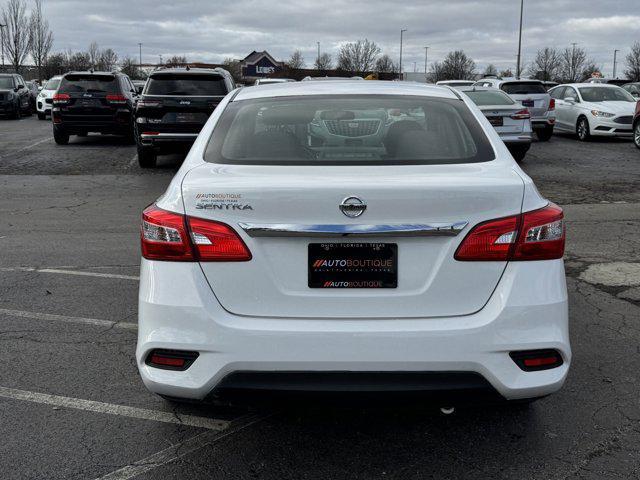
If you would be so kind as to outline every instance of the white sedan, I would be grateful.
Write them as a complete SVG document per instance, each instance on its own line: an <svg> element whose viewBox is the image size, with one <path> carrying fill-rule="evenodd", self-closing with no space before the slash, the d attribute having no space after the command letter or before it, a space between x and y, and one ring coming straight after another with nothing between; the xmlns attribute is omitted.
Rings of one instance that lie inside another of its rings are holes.
<svg viewBox="0 0 640 480"><path fill-rule="evenodd" d="M561 85L550 90L549 93L556 103L556 131L575 133L580 141L587 141L593 136L624 137L632 138L632 126L635 107L637 101L629 92L617 86L597 83L582 83Z"/></svg>
<svg viewBox="0 0 640 480"><path fill-rule="evenodd" d="M411 391L431 395L444 406L456 405L461 397L474 402L481 399L530 400L558 391L565 381L571 360L563 254L565 234L562 209L540 196L531 179L518 167L490 123L472 101L453 90L408 83L347 81L341 82L305 82L245 88L231 92L216 108L166 192L143 212L137 362L144 384L153 392L176 399L224 398L233 391Z"/></svg>

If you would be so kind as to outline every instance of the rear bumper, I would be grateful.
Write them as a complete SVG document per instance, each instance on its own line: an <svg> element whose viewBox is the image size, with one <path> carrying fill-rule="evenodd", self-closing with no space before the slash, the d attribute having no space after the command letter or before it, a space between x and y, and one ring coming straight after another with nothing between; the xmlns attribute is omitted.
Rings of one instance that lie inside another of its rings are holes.
<svg viewBox="0 0 640 480"><path fill-rule="evenodd" d="M555 114L551 114L547 113L547 115L534 117L531 118L532 129L536 130L554 126L556 122L556 118Z"/></svg>
<svg viewBox="0 0 640 480"><path fill-rule="evenodd" d="M56 127L61 129L70 134L89 132L107 133L121 135L132 132L132 115L130 111L125 109L118 110L114 114L104 115L70 115L62 111L57 107L53 107L51 111L53 122Z"/></svg>
<svg viewBox="0 0 640 480"><path fill-rule="evenodd" d="M478 375L505 399L531 398L549 394L561 388L567 374L571 358L568 329L567 293L562 260L510 263L487 305L475 314L457 317L396 319L309 319L257 318L234 315L224 310L212 293L197 263L155 262L143 259L141 267L137 361L142 380L151 391L173 397L203 399L239 372L286 372L311 373L332 372L441 373L452 372ZM525 373L509 358L509 351L555 348L563 356L564 364L554 369ZM156 348L199 351L200 355L186 371L163 370L144 364L149 352Z"/></svg>
<svg viewBox="0 0 640 480"><path fill-rule="evenodd" d="M500 135L501 140L508 146L519 146L530 145L532 142L532 137L531 133L519 133L521 134L516 134Z"/></svg>

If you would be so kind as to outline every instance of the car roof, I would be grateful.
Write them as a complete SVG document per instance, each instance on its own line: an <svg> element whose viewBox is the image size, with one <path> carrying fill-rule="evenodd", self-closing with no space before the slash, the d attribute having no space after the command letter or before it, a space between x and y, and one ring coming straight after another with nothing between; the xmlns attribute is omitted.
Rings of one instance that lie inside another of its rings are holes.
<svg viewBox="0 0 640 480"><path fill-rule="evenodd" d="M64 77L75 75L83 75L90 76L88 75L105 76L110 76L121 75L121 74L117 72L99 71L70 71L61 76Z"/></svg>
<svg viewBox="0 0 640 480"><path fill-rule="evenodd" d="M579 83L574 83L562 84L558 85L558 87L562 86L567 87L565 86L578 87L584 87L603 88L607 88L616 87L621 88L616 85L612 84L600 83L596 83L583 82Z"/></svg>
<svg viewBox="0 0 640 480"><path fill-rule="evenodd" d="M415 83L379 81L354 81L326 82L291 82L245 87L237 91L234 100L239 100L291 96L320 95L351 95L355 94L370 95L410 95L425 96L454 99L460 99L451 88Z"/></svg>
<svg viewBox="0 0 640 480"><path fill-rule="evenodd" d="M196 68L176 67L174 68L162 68L154 71L149 74L150 77L159 74L169 74L173 73L188 74L200 75L207 74L214 74L221 75L228 74L226 70L219 68Z"/></svg>

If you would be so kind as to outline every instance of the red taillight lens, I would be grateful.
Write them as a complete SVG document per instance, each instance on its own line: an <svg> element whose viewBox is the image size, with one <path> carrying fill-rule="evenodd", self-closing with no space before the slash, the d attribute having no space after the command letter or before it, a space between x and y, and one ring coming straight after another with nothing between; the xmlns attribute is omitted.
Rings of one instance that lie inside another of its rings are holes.
<svg viewBox="0 0 640 480"><path fill-rule="evenodd" d="M143 211L142 218L141 238L142 254L144 258L155 260L178 261L194 261L194 257L186 229L183 215L163 210L152 204Z"/></svg>
<svg viewBox="0 0 640 480"><path fill-rule="evenodd" d="M482 223L476 226L467 236L459 247L455 255L455 260L472 261L487 261L491 260L500 261L507 261L518 231L518 224L519 216L513 216Z"/></svg>
<svg viewBox="0 0 640 480"><path fill-rule="evenodd" d="M545 208L523 214L520 232L513 255L512 260L545 260L562 258L565 246L565 228L562 209L554 204L550 204Z"/></svg>
<svg viewBox="0 0 640 480"><path fill-rule="evenodd" d="M251 254L242 240L234 230L226 224L198 218L188 217L188 222L191 233L191 238L199 261L247 261L252 258Z"/></svg>
<svg viewBox="0 0 640 480"><path fill-rule="evenodd" d="M247 261L252 258L251 253L236 232L226 224L198 218L188 217L161 209L153 205L144 210L142 217L141 241L143 257L152 260L179 261Z"/></svg>
<svg viewBox="0 0 640 480"><path fill-rule="evenodd" d="M120 94L107 94L106 97L107 102L114 104L125 104L126 102L126 97Z"/></svg>
<svg viewBox="0 0 640 480"><path fill-rule="evenodd" d="M550 111L555 110L555 99L553 98L551 98L549 103L549 107L548 110Z"/></svg>
<svg viewBox="0 0 640 480"><path fill-rule="evenodd" d="M518 120L522 120L529 119L530 117L530 113L528 109L523 109L510 116L511 119Z"/></svg>
<svg viewBox="0 0 640 480"><path fill-rule="evenodd" d="M184 371L190 367L198 357L199 353L195 351L167 350L168 349L155 349L150 352L147 357L145 363L150 366L161 369L176 370Z"/></svg>
<svg viewBox="0 0 640 480"><path fill-rule="evenodd" d="M69 103L70 97L68 94L60 93L56 93L53 97L53 103L56 104L65 104Z"/></svg>
<svg viewBox="0 0 640 480"><path fill-rule="evenodd" d="M550 204L542 209L511 217L488 221L480 224L473 228L457 249L454 259L461 261L518 261L545 260L563 258L565 242L565 230L562 209L554 204Z"/></svg>

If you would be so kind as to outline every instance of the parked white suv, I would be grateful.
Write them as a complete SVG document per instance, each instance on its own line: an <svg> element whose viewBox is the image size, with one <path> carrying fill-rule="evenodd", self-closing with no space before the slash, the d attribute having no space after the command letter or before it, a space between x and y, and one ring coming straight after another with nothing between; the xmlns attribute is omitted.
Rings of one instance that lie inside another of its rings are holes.
<svg viewBox="0 0 640 480"><path fill-rule="evenodd" d="M551 138L556 120L555 103L551 98L542 81L526 79L512 79L486 78L478 81L473 85L477 86L490 87L501 89L529 110L531 117L531 121L532 127L539 141L547 141Z"/></svg>
<svg viewBox="0 0 640 480"><path fill-rule="evenodd" d="M55 76L48 80L38 95L36 101L36 106L38 118L40 120L45 120L47 115L51 115L53 97L59 86L62 76Z"/></svg>

